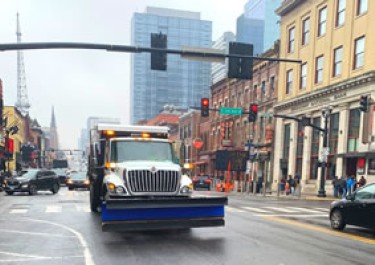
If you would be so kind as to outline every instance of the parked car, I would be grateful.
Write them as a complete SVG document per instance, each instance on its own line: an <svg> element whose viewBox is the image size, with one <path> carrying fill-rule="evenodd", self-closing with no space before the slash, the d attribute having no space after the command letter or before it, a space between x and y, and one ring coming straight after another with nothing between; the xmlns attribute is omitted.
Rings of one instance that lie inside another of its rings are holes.
<svg viewBox="0 0 375 265"><path fill-rule="evenodd" d="M336 230L343 230L346 225L352 225L370 228L375 228L375 183L363 187L356 191L350 195L346 196L346 199L336 201L331 204L330 215L331 227Z"/></svg>
<svg viewBox="0 0 375 265"><path fill-rule="evenodd" d="M59 168L57 169L53 169L53 173L54 171L58 177L60 185L65 185L66 183L67 176L66 171L65 169Z"/></svg>
<svg viewBox="0 0 375 265"><path fill-rule="evenodd" d="M77 173L72 173L68 178L66 184L69 190L72 190L76 188L83 188L89 190L90 186L90 182L88 178L87 177L87 173L85 172L75 172Z"/></svg>
<svg viewBox="0 0 375 265"><path fill-rule="evenodd" d="M193 184L193 189L195 190L200 189L204 189L211 190L211 181L210 177L206 175L201 175L203 176L195 176L192 178Z"/></svg>
<svg viewBox="0 0 375 265"><path fill-rule="evenodd" d="M5 186L5 190L8 195L12 195L15 192L27 192L31 195L35 195L40 190L45 190L50 191L55 195L59 190L59 183L58 176L52 171L41 169L33 169L27 170L21 172L20 176L15 177L11 177L6 180Z"/></svg>

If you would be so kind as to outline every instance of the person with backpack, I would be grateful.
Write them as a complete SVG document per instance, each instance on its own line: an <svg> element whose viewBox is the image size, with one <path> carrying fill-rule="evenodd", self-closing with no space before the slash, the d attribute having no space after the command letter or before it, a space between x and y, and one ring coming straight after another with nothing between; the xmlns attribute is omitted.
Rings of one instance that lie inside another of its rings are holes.
<svg viewBox="0 0 375 265"><path fill-rule="evenodd" d="M290 193L293 194L294 194L295 184L295 182L291 175L289 175L288 182L290 190Z"/></svg>
<svg viewBox="0 0 375 265"><path fill-rule="evenodd" d="M346 197L347 190L346 189L347 184L346 177L342 176L341 177L339 181L340 188L342 193L341 192L341 197L344 198Z"/></svg>

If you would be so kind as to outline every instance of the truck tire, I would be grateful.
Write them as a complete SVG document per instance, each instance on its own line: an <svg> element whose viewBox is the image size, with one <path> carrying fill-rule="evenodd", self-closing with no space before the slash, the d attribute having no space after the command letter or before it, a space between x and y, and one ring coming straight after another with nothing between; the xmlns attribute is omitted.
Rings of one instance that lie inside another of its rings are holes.
<svg viewBox="0 0 375 265"><path fill-rule="evenodd" d="M96 185L95 182L90 185L90 207L92 212L99 212L98 207L99 209L100 203L100 198L97 186L97 183Z"/></svg>

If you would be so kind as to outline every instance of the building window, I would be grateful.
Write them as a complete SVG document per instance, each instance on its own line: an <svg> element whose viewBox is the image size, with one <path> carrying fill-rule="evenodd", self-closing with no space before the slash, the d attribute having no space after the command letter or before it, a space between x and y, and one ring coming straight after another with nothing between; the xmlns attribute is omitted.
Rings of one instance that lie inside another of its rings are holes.
<svg viewBox="0 0 375 265"><path fill-rule="evenodd" d="M310 166L310 179L317 179L318 165L319 152L320 136L320 132L317 130L313 130L312 134L311 147ZM321 122L320 117L319 117L312 119L312 123L314 126L321 127Z"/></svg>
<svg viewBox="0 0 375 265"><path fill-rule="evenodd" d="M298 124L297 141L297 148L295 172L300 176L302 175L302 170L303 154L304 136L304 127L301 125L303 124L299 122Z"/></svg>
<svg viewBox="0 0 375 265"><path fill-rule="evenodd" d="M272 94L273 94L275 87L275 78L273 75L270 79L270 87Z"/></svg>
<svg viewBox="0 0 375 265"><path fill-rule="evenodd" d="M287 71L286 82L286 93L287 95L291 94L293 82L293 70L289 70Z"/></svg>
<svg viewBox="0 0 375 265"><path fill-rule="evenodd" d="M326 29L327 11L327 7L325 7L319 10L318 30L318 38L326 33Z"/></svg>
<svg viewBox="0 0 375 265"><path fill-rule="evenodd" d="M329 137L329 152L328 161L329 165L327 169L327 179L333 179L336 173L336 156L338 147L339 127L339 113L333 113L335 114L331 114L330 118Z"/></svg>
<svg viewBox="0 0 375 265"><path fill-rule="evenodd" d="M295 29L294 27L289 29L289 34L288 49L288 53L292 53L294 52L294 48L295 34Z"/></svg>
<svg viewBox="0 0 375 265"><path fill-rule="evenodd" d="M355 45L354 64L354 69L359 69L357 68L363 67L364 63L364 59L365 41L365 37L364 36L357 38L355 41Z"/></svg>
<svg viewBox="0 0 375 265"><path fill-rule="evenodd" d="M338 0L337 3L336 20L336 27L338 27L343 25L345 21L345 14L346 4L346 0Z"/></svg>
<svg viewBox="0 0 375 265"><path fill-rule="evenodd" d="M365 13L366 11L367 13L368 5L368 0L357 0L357 15L361 15Z"/></svg>
<svg viewBox="0 0 375 265"><path fill-rule="evenodd" d="M348 146L347 151L350 152L356 152L358 151L359 139L360 119L360 110L358 109L354 109L350 110L349 122L350 126L348 128Z"/></svg>
<svg viewBox="0 0 375 265"><path fill-rule="evenodd" d="M265 98L266 94L266 82L264 81L262 81L261 86L261 94L262 100Z"/></svg>
<svg viewBox="0 0 375 265"><path fill-rule="evenodd" d="M316 58L315 67L315 83L317 84L322 82L323 80L323 71L324 57L322 56L320 56Z"/></svg>
<svg viewBox="0 0 375 265"><path fill-rule="evenodd" d="M285 126L284 124L284 137L283 154L283 158L285 159L289 159L290 140L290 124L286 124Z"/></svg>
<svg viewBox="0 0 375 265"><path fill-rule="evenodd" d="M304 45L308 44L309 40L310 26L310 19L309 17L305 19L302 22L302 45Z"/></svg>
<svg viewBox="0 0 375 265"><path fill-rule="evenodd" d="M342 60L343 50L342 46L338 47L339 48L334 49L334 56L333 73L333 77L336 77L341 75L342 71Z"/></svg>
<svg viewBox="0 0 375 265"><path fill-rule="evenodd" d="M300 90L306 89L307 79L307 63L303 63L301 66L301 70L300 85Z"/></svg>

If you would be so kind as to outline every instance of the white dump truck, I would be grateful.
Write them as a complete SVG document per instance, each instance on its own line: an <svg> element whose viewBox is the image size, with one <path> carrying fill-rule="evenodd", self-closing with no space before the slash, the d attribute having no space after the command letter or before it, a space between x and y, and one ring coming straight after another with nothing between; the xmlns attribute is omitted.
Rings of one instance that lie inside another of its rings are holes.
<svg viewBox="0 0 375 265"><path fill-rule="evenodd" d="M136 126L112 124L98 124L91 130L88 172L90 183L90 205L92 212L101 212L102 227L103 231L123 231L169 229L215 226L224 226L224 207L227 203L227 197L209 196L192 196L192 183L189 177L181 174L181 168L177 162L172 145L168 138L168 127L156 126Z"/></svg>

